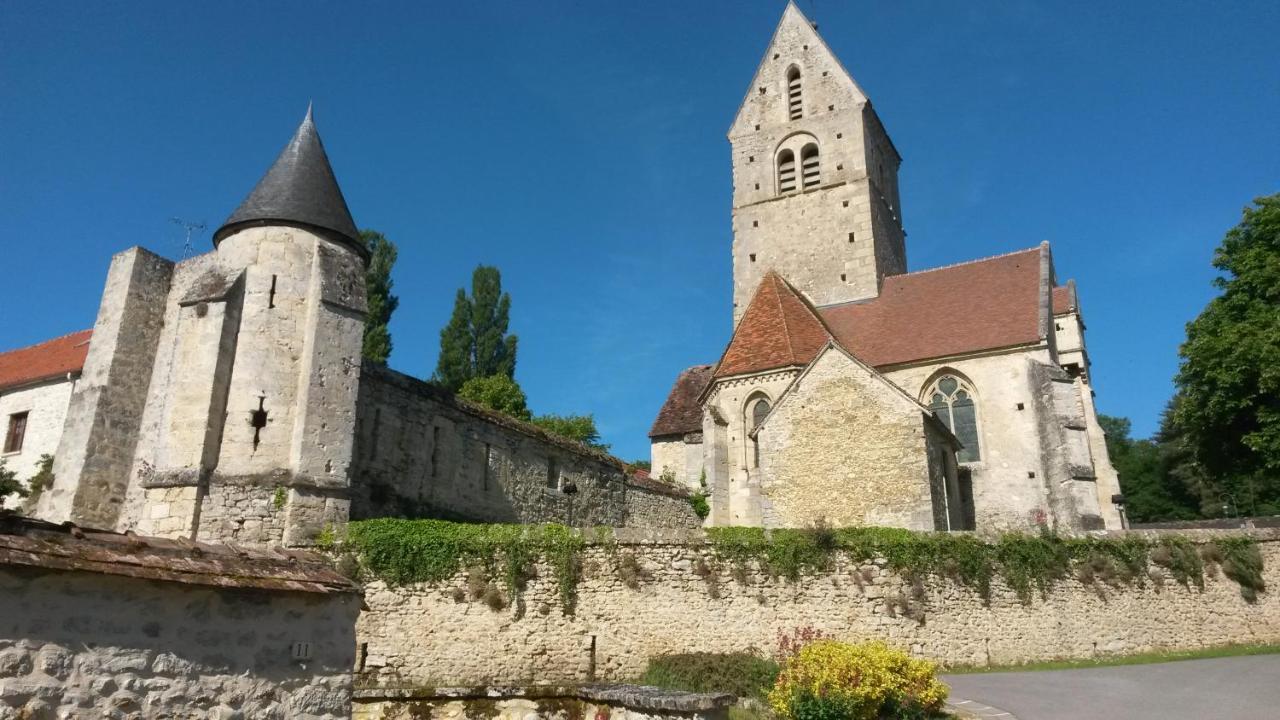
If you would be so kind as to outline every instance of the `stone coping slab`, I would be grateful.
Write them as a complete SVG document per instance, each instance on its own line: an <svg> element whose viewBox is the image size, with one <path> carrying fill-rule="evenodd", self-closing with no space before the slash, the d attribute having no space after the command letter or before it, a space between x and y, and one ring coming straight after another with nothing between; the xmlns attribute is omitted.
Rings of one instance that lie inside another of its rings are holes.
<svg viewBox="0 0 1280 720"><path fill-rule="evenodd" d="M352 693L355 700L438 700L443 701L473 699L499 700L504 699L569 698L621 706L638 710L659 710L690 713L695 713L726 709L735 702L735 695L724 693L697 693L630 684L590 684L578 686L552 686L548 685L417 688L358 688Z"/></svg>

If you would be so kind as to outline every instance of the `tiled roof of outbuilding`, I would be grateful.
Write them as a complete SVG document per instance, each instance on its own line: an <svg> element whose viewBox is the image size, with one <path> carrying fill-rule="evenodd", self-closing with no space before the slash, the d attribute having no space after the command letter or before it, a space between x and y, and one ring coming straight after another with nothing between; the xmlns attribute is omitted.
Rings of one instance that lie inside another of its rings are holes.
<svg viewBox="0 0 1280 720"><path fill-rule="evenodd" d="M697 365L689 368L680 373L657 417L649 433L650 438L673 435L682 435L689 432L700 432L702 427L702 415L698 399L711 380L713 365Z"/></svg>
<svg viewBox="0 0 1280 720"><path fill-rule="evenodd" d="M1078 309L1074 285L1069 283L1069 285L1059 286L1053 289L1052 303L1053 313L1055 316L1077 311Z"/></svg>
<svg viewBox="0 0 1280 720"><path fill-rule="evenodd" d="M816 311L799 292L773 270L764 276L735 329L733 336L714 372L716 378L779 368L806 365L831 337Z"/></svg>
<svg viewBox="0 0 1280 720"><path fill-rule="evenodd" d="M865 363L879 367L1039 342L1041 338L1041 247L910 274L885 277L878 297L870 300L820 308L819 312L838 340Z"/></svg>
<svg viewBox="0 0 1280 720"><path fill-rule="evenodd" d="M57 525L0 510L0 565L17 565L55 570L92 572L161 581L230 588L247 588L316 593L354 593L360 591L354 583L331 568L324 558L313 554L281 549L250 549L241 547L84 529L68 523Z"/></svg>
<svg viewBox="0 0 1280 720"><path fill-rule="evenodd" d="M0 353L0 390L17 387L64 376L68 373L79 373L83 368L92 333L91 329L69 334L27 347Z"/></svg>

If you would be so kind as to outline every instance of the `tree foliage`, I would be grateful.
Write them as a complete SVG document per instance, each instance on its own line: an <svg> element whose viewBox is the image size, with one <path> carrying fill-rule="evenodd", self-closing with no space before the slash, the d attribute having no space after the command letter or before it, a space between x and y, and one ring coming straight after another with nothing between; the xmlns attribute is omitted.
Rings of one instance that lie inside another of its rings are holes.
<svg viewBox="0 0 1280 720"><path fill-rule="evenodd" d="M528 421L532 418L527 406L527 397L515 380L505 375L493 375L486 377L475 377L466 381L458 391L459 396L470 401L520 420Z"/></svg>
<svg viewBox="0 0 1280 720"><path fill-rule="evenodd" d="M1128 419L1099 414L1099 422L1105 431L1108 453L1119 475L1129 521L1144 522L1193 519L1200 516L1200 504L1199 488L1192 481L1193 475L1184 467L1189 460L1181 450L1182 444L1172 430L1157 436L1157 441L1130 438L1131 424ZM1171 413L1166 410L1162 427L1166 427Z"/></svg>
<svg viewBox="0 0 1280 720"><path fill-rule="evenodd" d="M502 292L500 271L492 266L478 266L473 273L471 295L460 287L457 292L452 316L441 332L441 345L437 368L434 377L435 381L455 393L470 379L498 375L514 378L518 336L508 333L510 304L510 294Z"/></svg>
<svg viewBox="0 0 1280 720"><path fill-rule="evenodd" d="M370 252L371 256L366 272L367 312L364 331L362 353L364 358L385 365L393 348L389 327L390 318L398 306L399 298L391 292L394 284L390 274L398 256L398 248L384 234L375 230L366 229L360 231L360 240Z"/></svg>
<svg viewBox="0 0 1280 720"><path fill-rule="evenodd" d="M534 424L554 434L574 440L606 452L610 446L600 442L600 436L595 424L594 415L569 415L547 414L531 418Z"/></svg>
<svg viewBox="0 0 1280 720"><path fill-rule="evenodd" d="M1208 479L1205 495L1228 495L1240 504L1241 513L1280 514L1280 194L1256 199L1254 205L1244 209L1242 222L1229 231L1214 255L1213 266L1222 273L1213 283L1221 291L1187 327L1187 338L1180 350L1182 362L1176 381L1180 398L1172 422Z"/></svg>
<svg viewBox="0 0 1280 720"><path fill-rule="evenodd" d="M7 468L6 459L0 458L0 504L3 504L4 499L11 495L15 495L18 497L26 497L27 491L23 483L17 479L17 472Z"/></svg>

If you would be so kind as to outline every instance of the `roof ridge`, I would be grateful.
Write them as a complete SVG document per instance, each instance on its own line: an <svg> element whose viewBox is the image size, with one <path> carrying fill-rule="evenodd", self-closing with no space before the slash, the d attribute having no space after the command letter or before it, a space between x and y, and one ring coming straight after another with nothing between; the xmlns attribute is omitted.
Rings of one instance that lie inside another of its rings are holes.
<svg viewBox="0 0 1280 720"><path fill-rule="evenodd" d="M793 362L796 358L796 354L792 340L792 330L790 327L785 309L783 305L781 294L777 286L779 281L786 282L774 271L770 271L770 276L773 280L775 296L777 303L777 310L780 316L783 327L784 336L788 346L788 356Z"/></svg>
<svg viewBox="0 0 1280 720"><path fill-rule="evenodd" d="M974 259L911 272L889 277L899 277L914 276L947 269L969 265L1031 252L1039 252L1042 246L1038 245L1033 247L978 258Z"/></svg>
<svg viewBox="0 0 1280 720"><path fill-rule="evenodd" d="M46 339L29 345L26 345L8 350L0 351L0 357L9 354L33 349L43 345L67 339L79 334L93 331L93 327L75 331L51 338Z"/></svg>

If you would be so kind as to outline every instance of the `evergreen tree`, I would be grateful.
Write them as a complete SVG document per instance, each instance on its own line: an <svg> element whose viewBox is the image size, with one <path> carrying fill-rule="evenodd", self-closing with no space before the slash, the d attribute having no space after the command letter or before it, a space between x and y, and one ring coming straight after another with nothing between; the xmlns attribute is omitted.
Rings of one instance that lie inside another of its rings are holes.
<svg viewBox="0 0 1280 720"><path fill-rule="evenodd" d="M1213 281L1221 291L1187 327L1187 339L1180 349L1182 363L1176 380L1180 398L1172 421L1206 477L1203 503L1222 505L1222 495L1239 504L1239 513L1280 513L1280 194L1256 199L1253 207L1245 207L1241 224L1229 231L1214 255L1213 266L1223 274Z"/></svg>
<svg viewBox="0 0 1280 720"><path fill-rule="evenodd" d="M496 267L478 266L473 274L471 296L460 288L456 296L454 310L449 322L441 332L441 348L434 380L451 391L456 392L470 379L500 375L514 379L517 344L517 336L508 333L510 304L510 295L502 292L500 273Z"/></svg>
<svg viewBox="0 0 1280 720"><path fill-rule="evenodd" d="M392 342L389 330L389 320L398 306L399 298L391 292L393 284L391 272L398 255L397 247L380 232L366 229L360 231L360 240L370 252L371 256L366 272L366 286L368 311L365 323L362 354L364 358L385 365L392 351Z"/></svg>

